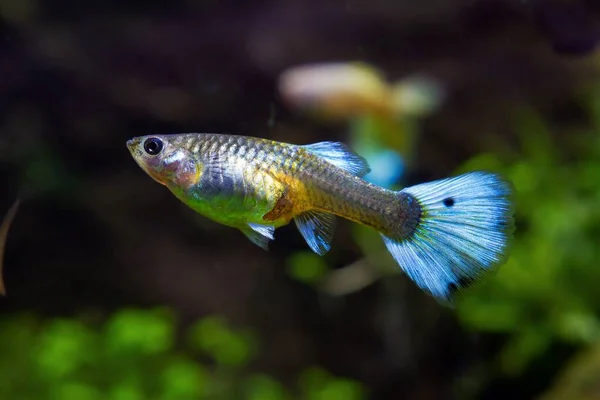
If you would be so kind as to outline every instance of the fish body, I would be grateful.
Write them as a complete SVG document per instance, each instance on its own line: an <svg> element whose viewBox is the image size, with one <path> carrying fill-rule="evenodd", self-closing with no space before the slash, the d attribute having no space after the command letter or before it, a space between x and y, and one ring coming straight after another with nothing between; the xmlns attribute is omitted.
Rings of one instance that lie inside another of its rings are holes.
<svg viewBox="0 0 600 400"><path fill-rule="evenodd" d="M139 166L158 182L164 185L184 203L197 212L219 223L239 229L254 243L266 249L275 229L294 221L310 248L320 256L329 251L337 216L369 226L378 231L395 260L418 285L441 301L449 302L457 291L482 273L504 260L509 237L512 231L512 209L510 199L510 185L495 174L476 172L394 191L371 184L361 178L371 170L365 160L342 143L322 142L306 145L289 144L264 139L233 135L192 133L184 134L142 136L128 141L127 146Z"/></svg>

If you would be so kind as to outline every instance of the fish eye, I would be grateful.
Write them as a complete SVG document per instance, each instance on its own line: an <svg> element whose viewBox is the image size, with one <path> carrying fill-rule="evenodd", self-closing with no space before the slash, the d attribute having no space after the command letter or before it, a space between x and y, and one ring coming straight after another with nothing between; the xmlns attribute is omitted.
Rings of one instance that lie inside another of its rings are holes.
<svg viewBox="0 0 600 400"><path fill-rule="evenodd" d="M143 144L145 152L150 155L156 155L160 153L163 148L163 143L160 139L156 138L150 138L146 140L145 140L144 144Z"/></svg>

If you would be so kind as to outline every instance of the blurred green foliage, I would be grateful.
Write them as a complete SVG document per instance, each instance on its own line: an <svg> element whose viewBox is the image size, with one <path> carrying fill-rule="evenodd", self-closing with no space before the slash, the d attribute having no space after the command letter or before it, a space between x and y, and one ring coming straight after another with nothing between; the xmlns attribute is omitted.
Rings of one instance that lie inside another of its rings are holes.
<svg viewBox="0 0 600 400"><path fill-rule="evenodd" d="M556 131L533 110L519 109L513 125L519 134L518 153L507 145L476 156L460 167L457 173L480 169L499 172L508 178L515 187L516 234L507 263L482 282L464 292L457 303L456 314L466 328L479 333L502 334L505 341L496 361L502 374L518 376L555 343L562 342L580 347L581 353L566 369L546 398L587 399L597 393L600 359L600 269L595 266L600 258L600 94L583 100L590 125L567 132L568 140L555 141ZM260 340L251 330L233 329L223 318L209 316L190 326L180 340L178 323L174 315L166 309L149 310L124 309L113 315L101 325L85 322L80 318L44 320L26 315L7 317L0 321L0 399L129 400L145 399L358 400L368 397L362 383L337 377L318 367L311 367L299 374L295 388L285 386L269 375L249 372L252 361L260 354ZM385 121L362 116L351 123L352 140L359 153L371 151L374 158L382 149L391 148L409 161L420 127L413 121ZM378 233L354 223L352 228L355 240L369 262L383 276L402 273L387 252ZM317 287L331 272L326 259L307 250L292 254L286 261L287 274L300 281ZM50 174L42 175L48 191L61 185ZM24 176L40 176L40 166L36 164ZM42 157L40 163L62 169L50 158Z"/></svg>
<svg viewBox="0 0 600 400"><path fill-rule="evenodd" d="M600 341L593 345L584 349L581 353L575 356L572 361L568 363L554 384L550 388L539 400L561 400L565 399L574 400L592 400L600 398Z"/></svg>
<svg viewBox="0 0 600 400"><path fill-rule="evenodd" d="M499 361L504 373L517 375L549 347L554 340L577 344L586 344L600 339L600 292L597 288L600 281L600 272L595 263L600 257L600 207L600 115L599 98L594 97L587 102L590 118L595 124L589 131L573 132L567 145L553 142L551 129L533 112L520 111L515 125L520 131L522 154L518 154L513 160L504 161L501 156L492 154L479 155L464 165L460 170L486 169L500 172L513 182L516 193L516 234L507 263L500 268L496 274L466 293L459 304L458 313L464 324L481 331L509 334L509 339L501 352Z"/></svg>
<svg viewBox="0 0 600 400"><path fill-rule="evenodd" d="M43 321L31 316L21 316L3 319L0 323L0 398L4 400L52 399L69 400L112 399L116 400L179 399L216 399L289 400L299 398L310 400L330 399L359 400L365 398L361 384L350 380L337 378L318 368L310 368L299 376L297 388L288 389L274 379L264 374L249 374L246 368L256 355L259 348L258 340L252 332L243 329L233 330L222 317L207 317L187 328L183 345L178 344L176 331L177 321L167 309L146 310L124 309L111 316L102 326L85 322L81 319L58 319Z"/></svg>
<svg viewBox="0 0 600 400"><path fill-rule="evenodd" d="M311 251L299 251L289 256L286 261L286 265L289 275L298 280L305 283L312 283L319 282L324 277L328 270L328 266L324 258Z"/></svg>
<svg viewBox="0 0 600 400"><path fill-rule="evenodd" d="M490 152L477 155L460 167L455 174L481 169L498 172L510 180L515 188L515 206L516 231L507 262L484 281L463 293L457 305L457 315L467 329L483 333L502 334L506 339L496 361L501 375L518 376L555 343L564 343L581 347L582 354L562 380L549 398L598 399L599 361L597 348L600 344L600 270L596 263L600 257L600 99L597 90L582 100L588 123L557 135L552 126L536 112L523 107L516 112L513 125L518 137L517 152L505 142ZM384 254L385 249L377 233L360 226L354 226L354 236L365 255L383 276L401 272ZM393 132L398 136L407 130L401 123L394 129L368 119L358 118L352 126L355 146L368 148L365 143L383 143L382 137ZM386 144L410 159L410 151L399 143L387 141ZM584 386L588 394L574 394L573 389ZM595 394L589 396L591 379ZM569 396L564 397L564 390L573 390ZM575 371L588 371L585 376ZM597 356L585 356L588 352Z"/></svg>

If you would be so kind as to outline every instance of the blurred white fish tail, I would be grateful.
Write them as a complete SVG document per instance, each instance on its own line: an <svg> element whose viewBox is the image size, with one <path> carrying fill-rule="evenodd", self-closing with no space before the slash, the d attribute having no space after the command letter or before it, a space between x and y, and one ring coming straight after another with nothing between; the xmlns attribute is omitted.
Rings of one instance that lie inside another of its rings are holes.
<svg viewBox="0 0 600 400"><path fill-rule="evenodd" d="M403 79L397 82L392 85L392 102L394 110L401 116L423 117L431 114L440 108L446 97L444 88L440 82L432 78L418 75L414 75Z"/></svg>
<svg viewBox="0 0 600 400"><path fill-rule="evenodd" d="M459 176L413 186L400 191L411 195L417 200L421 208L421 216L414 233L406 239L398 240L382 235L388 250L407 275L421 288L431 294L440 302L450 306L456 293L478 279L484 274L505 261L509 242L514 229L513 210L511 199L512 189L510 184L495 174L484 172L472 172Z"/></svg>

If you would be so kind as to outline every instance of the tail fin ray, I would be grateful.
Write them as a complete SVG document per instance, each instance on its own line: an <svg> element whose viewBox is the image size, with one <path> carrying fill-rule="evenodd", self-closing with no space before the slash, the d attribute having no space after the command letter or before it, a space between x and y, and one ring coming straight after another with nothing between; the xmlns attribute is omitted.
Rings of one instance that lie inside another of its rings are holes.
<svg viewBox="0 0 600 400"><path fill-rule="evenodd" d="M413 234L406 238L394 238L382 235L386 246L396 261L410 278L421 288L431 294L443 303L451 303L456 292L502 263L505 259L514 226L512 213L511 186L497 175L485 172L474 172L454 177L409 187L401 191L414 197L420 206L421 214L419 222Z"/></svg>

